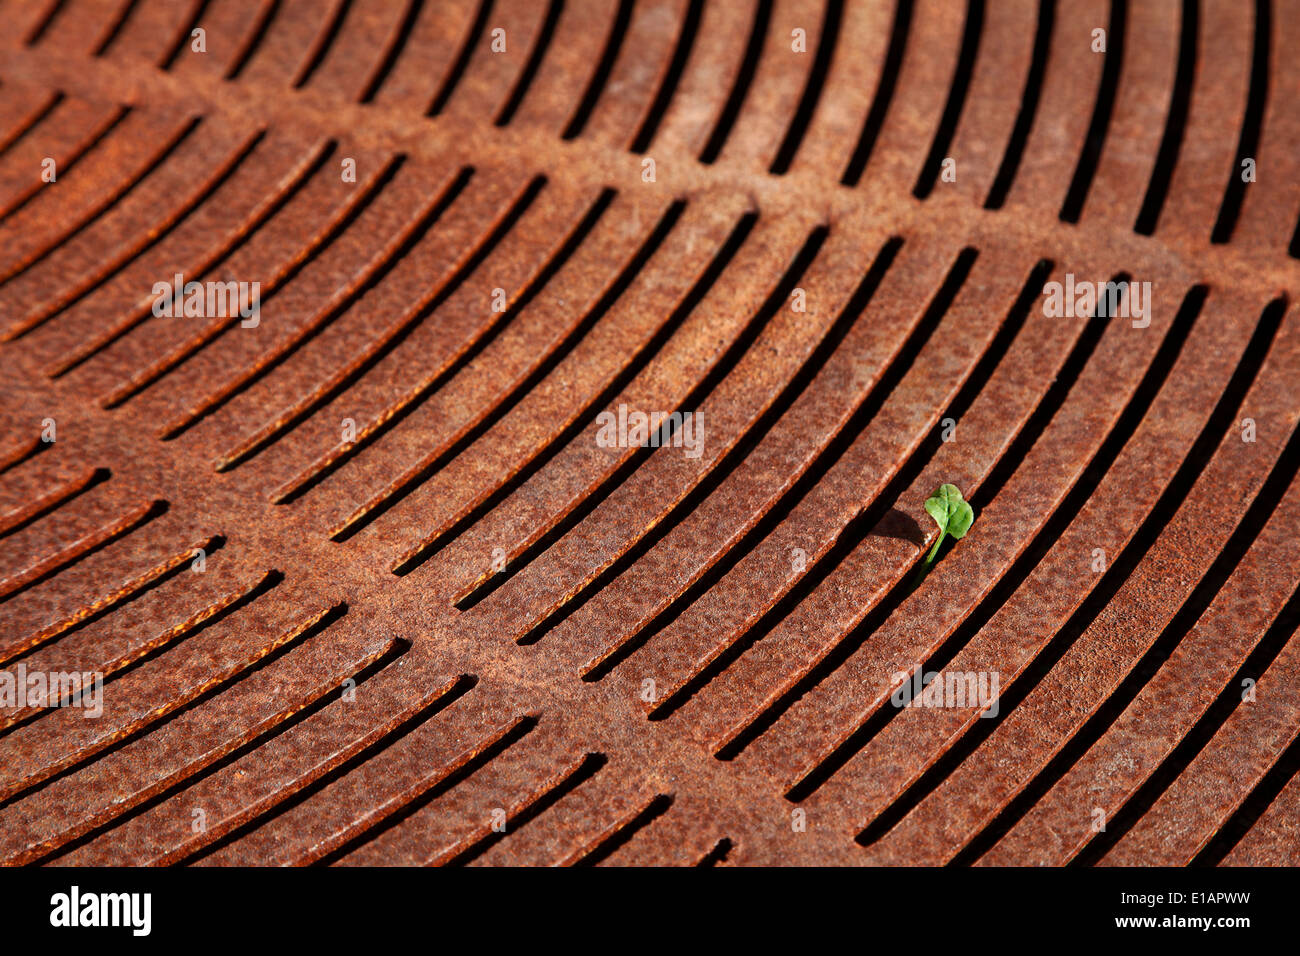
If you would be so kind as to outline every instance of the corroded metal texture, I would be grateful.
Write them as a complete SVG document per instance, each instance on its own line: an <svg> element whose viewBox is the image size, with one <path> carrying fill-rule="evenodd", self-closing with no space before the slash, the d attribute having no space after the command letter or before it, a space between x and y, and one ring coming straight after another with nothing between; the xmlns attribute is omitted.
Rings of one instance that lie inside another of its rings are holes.
<svg viewBox="0 0 1300 956"><path fill-rule="evenodd" d="M0 862L54 864L989 864L1300 863L1300 487L1300 232L1300 7L1291 1L739 0L0 0ZM940 482L956 483L977 509L975 525L913 590L916 566L938 532L921 505ZM256 291L257 309L235 313L210 297L166 316L157 284ZM658 443L604 439L627 412L690 413ZM97 675L91 690L46 707L29 679L70 672ZM1047 289L1115 281L1128 291L1109 307ZM940 675L914 706L898 706L914 672Z"/></svg>

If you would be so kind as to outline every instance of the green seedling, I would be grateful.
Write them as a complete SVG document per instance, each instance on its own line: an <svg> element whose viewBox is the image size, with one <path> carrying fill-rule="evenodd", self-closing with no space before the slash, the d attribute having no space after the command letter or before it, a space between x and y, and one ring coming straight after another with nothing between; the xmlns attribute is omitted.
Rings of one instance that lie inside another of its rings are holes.
<svg viewBox="0 0 1300 956"><path fill-rule="evenodd" d="M972 506L963 499L961 491L953 484L944 483L923 503L926 510L939 527L939 534L930 550L922 562L912 585L914 590L919 585L936 559L944 538L950 535L955 539L963 538L973 523L975 515Z"/></svg>

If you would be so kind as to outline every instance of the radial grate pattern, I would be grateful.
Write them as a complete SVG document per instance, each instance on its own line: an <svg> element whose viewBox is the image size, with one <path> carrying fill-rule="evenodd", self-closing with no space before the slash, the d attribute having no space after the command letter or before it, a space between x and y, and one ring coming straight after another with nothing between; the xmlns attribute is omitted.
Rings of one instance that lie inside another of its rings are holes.
<svg viewBox="0 0 1300 956"><path fill-rule="evenodd" d="M11 864L1300 864L1300 486L1300 59L1300 10L1289 0L967 0L0 0L0 693L0 861ZM915 569L938 533L921 504L940 482L956 483L976 508L976 523L914 590ZM993 688L976 706L936 694L899 707L899 691L935 675L931 690ZM71 673L94 675L93 693L32 695ZM648 444L634 434L639 413L667 419Z"/></svg>

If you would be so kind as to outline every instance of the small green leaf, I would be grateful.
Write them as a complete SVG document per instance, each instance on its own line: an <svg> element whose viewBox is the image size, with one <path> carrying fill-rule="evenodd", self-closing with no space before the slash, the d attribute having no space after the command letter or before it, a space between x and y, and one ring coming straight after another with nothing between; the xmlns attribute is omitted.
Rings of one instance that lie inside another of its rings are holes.
<svg viewBox="0 0 1300 956"><path fill-rule="evenodd" d="M955 485L944 483L924 502L924 507L939 528L939 534L929 552L920 565L913 587L919 584L935 560L945 536L950 535L957 540L964 537L974 521L974 511L970 504L963 499L961 492Z"/></svg>

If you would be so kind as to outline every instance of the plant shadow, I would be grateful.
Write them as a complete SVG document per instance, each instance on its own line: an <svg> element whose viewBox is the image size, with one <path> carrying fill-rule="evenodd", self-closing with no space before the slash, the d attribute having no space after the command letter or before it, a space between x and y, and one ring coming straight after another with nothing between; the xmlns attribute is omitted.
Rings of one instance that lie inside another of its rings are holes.
<svg viewBox="0 0 1300 956"><path fill-rule="evenodd" d="M925 543L924 535L920 525L912 516L896 508L891 508L879 522L870 534L903 540L913 543L919 548L923 548Z"/></svg>

